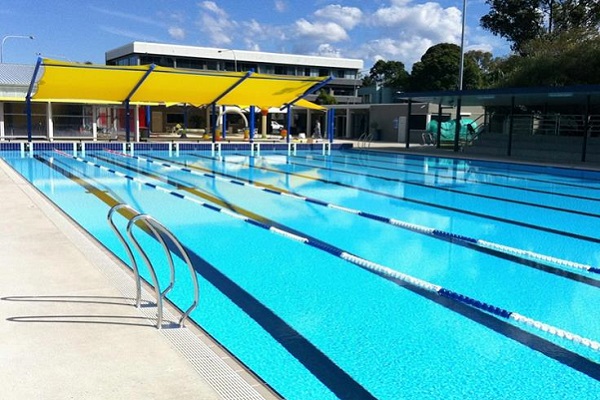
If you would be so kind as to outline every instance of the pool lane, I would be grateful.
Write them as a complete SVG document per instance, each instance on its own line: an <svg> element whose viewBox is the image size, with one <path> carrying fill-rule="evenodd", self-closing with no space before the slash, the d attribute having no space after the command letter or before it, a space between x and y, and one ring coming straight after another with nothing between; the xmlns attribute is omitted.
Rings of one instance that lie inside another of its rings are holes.
<svg viewBox="0 0 600 400"><path fill-rule="evenodd" d="M335 210L326 210L326 218L318 218L310 204L297 204L295 212L299 217L286 215L285 210L290 208L286 199L269 199L268 194L257 194L251 202L247 194L239 191L237 185L216 185L208 179L193 180L186 174L175 171L167 174L158 165L148 169L140 167L137 160L119 158L112 161L115 165L127 171L143 175L174 186L205 199L215 201L214 195L206 195L207 186L219 194L218 205L229 207L252 218L260 217L259 222L268 225L272 225L300 236L308 237L319 242L319 247L337 246L366 258L385 265L394 265L396 269L451 288L467 295L505 308L518 310L523 313L534 315L539 319L546 321L551 317L551 323L557 325L571 317L570 310L566 309L561 313L554 311L549 313L545 305L559 302L563 293L575 293L583 299L596 298L600 302L600 292L596 287L586 291L566 283L559 277L555 279L541 280L539 276L529 271L515 270L503 260L496 260L484 256L474 257L467 248L448 259L447 263L455 265L443 270L442 276L428 274L422 267L422 263L432 263L422 257L418 257L418 262L408 267L405 261L371 246L364 247L364 243L356 243L353 231L359 231L366 236L374 236L379 234L391 243L401 243L411 241L410 234L404 234L382 228L374 221L356 222L343 222L355 219L355 215L343 215ZM592 337L600 336L600 327L587 324L589 319L577 320L570 328ZM462 263L469 266L470 270L477 273L477 281L463 278L457 282L456 277L465 273ZM526 305L513 303L515 299L519 299L536 292L537 301ZM344 225L352 225L353 229L342 234L338 232L338 228L328 222L332 220L343 221L338 223ZM503 271L505 276L502 285L497 282L496 275L498 270ZM447 252L438 246L435 252L421 251L435 259L436 251ZM420 244L419 248L432 249L437 247L433 244ZM573 303L581 307L586 303L582 299ZM305 221L309 215L315 215L308 225ZM110 162L111 160L99 155L99 159ZM434 241L434 238L425 238L422 242ZM548 291L547 287L552 287L554 291ZM490 289L493 285L493 291L490 297ZM243 201L244 207L239 206Z"/></svg>
<svg viewBox="0 0 600 400"><path fill-rule="evenodd" d="M412 370L408 371L407 370L405 374L398 375L396 372L396 378L395 376L396 381L396 385L393 385L391 381L388 381L386 375L385 371L383 371L382 375L378 376L377 379L382 380L388 384L390 386L398 386L399 382L403 390L415 391L415 392L419 390L418 388L413 387L409 387L409 385L408 381L416 378L412 374ZM385 311L386 310L382 308L381 310L381 314L383 314L383 318L388 321L387 322L387 329L389 329L390 321L391 321L390 317L395 314L397 319L398 318L402 318L406 322L410 321L410 317L409 319L404 318L400 315L397 314L402 314L402 310L399 309L394 311L393 313L388 315ZM365 286L370 290L379 294L385 297L383 287L379 287L379 284L377 290L375 287L371 288L369 283L368 282L370 282L367 278L367 283L364 282L364 276L361 276L361 286ZM416 379L420 379L423 383L423 385L427 385L427 378L428 374L426 370L415 366L415 368L419 370L418 371L420 378ZM348 296L344 296L346 302L347 302L351 303L350 312L356 314L360 309L355 307L359 307L358 303L352 302L353 298L348 298ZM392 338L393 342L387 341L389 342L385 342L390 344L399 340L401 339L399 338L404 336L400 331L396 332L395 330L389 334L393 335L389 337L388 340ZM442 370L438 370L436 374L437 383L438 382L440 382L440 378L442 382L446 382L446 379L450 378L444 374ZM257 267L261 267L265 268L267 267L264 262L259 262L254 265L253 263L248 264L247 266L248 268ZM574 379L573 382L579 382L579 388L586 387L592 388L594 386L592 385L590 386L584 382L581 382L580 379ZM193 213L188 213L192 209L188 210L187 208L181 212L187 212L182 216L187 216L187 219L194 217L194 221L196 219ZM257 241L253 241L257 248L258 246L259 248L258 249L254 249L260 252L260 248L261 247L265 247L261 245L258 245L262 242L257 238L264 236L262 235L258 235L257 237L256 235ZM378 391L374 393L376 393L378 398L395 398L388 395L388 397L384 394L388 392L383 393L383 392ZM277 248L277 246L282 244L281 242L272 238L268 239L275 248ZM310 269L313 273L317 273L317 269L308 268L310 264L302 263L302 268L305 269ZM371 327L369 326L364 326L362 332L361 338L362 337L367 334L367 331L371 331ZM419 333L413 332L411 333L415 335L416 336L426 337L428 336L426 331L424 331ZM510 384L508 384L507 386L506 384L507 390L506 394L510 396L511 396L511 391ZM163 216L167 218L167 214L165 214L166 210L160 210L155 208L153 211L157 211L155 212L161 211ZM356 353L357 358L360 354L360 350L359 347L352 347L353 350L356 350L357 354ZM322 265L321 268L323 268L327 267L328 270L331 266L332 268L331 262L327 262L326 265ZM499 330L510 329L510 327L507 327L501 324L498 328ZM551 346L547 352L549 353L553 353L551 352L559 350L558 351L560 354L560 349L555 349L557 348L552 349ZM352 271L344 268L344 274L347 275L353 275L352 273L348 273ZM187 238L193 241L192 237L196 234L191 233L185 238ZM363 362L361 366L362 369L365 369L369 363L369 362L365 363ZM278 288L277 284L273 284L273 287L268 290L277 290ZM498 362L500 361L497 359L495 363L497 368L503 369L502 368ZM462 371L457 371L453 374L465 377L461 372ZM303 277L305 276L302 270L297 270L296 272L301 274ZM295 260L290 259L285 261L286 264L291 263ZM142 198L140 202L149 207L149 204L143 203L146 201ZM173 213L181 206L176 206L175 208L170 211ZM434 319L437 321L441 321L447 318L448 317L443 317L443 314L439 316L443 318L440 320ZM335 314L340 313L341 310L337 310L334 314L330 314L332 318ZM434 341L432 344L432 345L434 349L437 349L437 346L433 343L437 343ZM197 220L203 220L205 217L198 216ZM472 350L470 351L478 349L477 345L474 349L470 346L467 347L471 349ZM323 292L324 296L329 292L325 289ZM328 324L328 325L332 327L335 326L333 319L331 322L334 325ZM440 347L439 351L442 351L437 355L444 353L444 351ZM532 338L529 338L525 337L524 341L526 342ZM448 348L455 348L455 346L453 346L448 347L445 341L443 341L446 345ZM272 268L274 269L270 272L272 273L278 270L276 269L278 268ZM540 342L536 342L535 337L533 341L534 345ZM466 329L465 335L468 335L469 329ZM486 346L483 342L478 344L485 347ZM562 396L566 394L561 391L559 391L561 395ZM394 333L399 335L397 337L393 338ZM378 331L379 329L378 327L374 327L375 331ZM532 382L534 388L536 386L536 382ZM566 397L562 397L565 398L569 398L569 394L567 392ZM124 193L123 194L122 192L121 197L126 197ZM301 298L310 299L303 296L298 297ZM77 170L79 169L79 167L72 166ZM591 365L593 371L593 367L597 368L597 366L595 366ZM502 378L498 381L502 382L504 378ZM426 359L431 361L430 357L425 357L428 358ZM483 375L487 376L487 374L483 372L482 376ZM88 173L93 174L93 167L91 172ZM478 382L480 381L479 378L478 379L474 379ZM307 279L306 283L310 283L309 279L308 281ZM328 300L322 299L320 300L322 301L326 301ZM350 315L351 314L346 315L346 313L342 314L346 316ZM340 329L340 334L344 333ZM465 366L470 365L469 363L466 363ZM548 374L548 369L544 371ZM236 243L241 243L243 242L236 241ZM308 279L310 275L307 275L306 278ZM455 357L454 356L450 356L450 359ZM531 375L536 376L535 372ZM102 177L102 179L107 179L106 177ZM381 328L385 329L383 324ZM404 378L407 378L406 382L405 383ZM484 390L483 394L484 393L489 393ZM192 242L188 240L188 244ZM249 257L249 255L245 255L245 257ZM365 296L364 300L366 301L367 299ZM546 350L540 349L540 351L544 351ZM540 365L544 365L543 361ZM367 359L360 358L366 361ZM486 314L482 313L484 316L486 316ZM540 346L544 348L545 345ZM371 363L373 361L372 357L371 359ZM373 319L374 315L370 318ZM273 246L269 246L270 249ZM217 248L213 250L217 251ZM365 292L366 296L368 292ZM489 316L485 317L489 319ZM474 335L475 338L478 335ZM408 342L404 344L408 345ZM512 373L508 373L509 376ZM570 375L568 373L564 375ZM509 380L505 381L508 383ZM340 304L336 302L335 304ZM242 252L245 250L241 250ZM472 360L470 361L474 361L476 360ZM482 393L480 390L480 394ZM516 393L512 393L513 395ZM181 217L181 214L177 214L180 215ZM355 290L356 288L352 289ZM508 346L511 347L512 349L512 346ZM100 176L102 176L101 173ZM420 317L423 318L423 316ZM569 357L566 358L569 359ZM549 369L552 370L552 368ZM406 384L406 386L403 385ZM234 240L236 239L231 239ZM313 257L308 257L311 258ZM304 281L299 281L302 282ZM368 301L367 304L369 303ZM483 335L486 336L488 335ZM342 338L337 338L340 339ZM545 367L540 367L543 368ZM520 377L523 378L525 377ZM485 389L488 390L490 389Z"/></svg>
<svg viewBox="0 0 600 400"><path fill-rule="evenodd" d="M545 255L510 247L500 244L462 236L452 233L389 218L384 216L363 212L359 210L342 207L316 199L300 196L274 186L256 183L226 174L219 174L212 170L195 166L190 166L175 160L169 160L160 157L124 155L118 152L109 153L122 157L132 158L152 165L157 168L167 168L170 172L180 171L193 175L258 190L275 195L282 195L294 200L306 202L324 207L331 208L365 218L388 224L417 233L432 236L438 239L447 241L479 251L526 265L535 268L594 286L598 287L600 282L593 277L589 279L587 274L582 275L578 273L600 274L600 269L589 265L575 263L568 260L558 259ZM551 265L560 265L561 268L556 268Z"/></svg>

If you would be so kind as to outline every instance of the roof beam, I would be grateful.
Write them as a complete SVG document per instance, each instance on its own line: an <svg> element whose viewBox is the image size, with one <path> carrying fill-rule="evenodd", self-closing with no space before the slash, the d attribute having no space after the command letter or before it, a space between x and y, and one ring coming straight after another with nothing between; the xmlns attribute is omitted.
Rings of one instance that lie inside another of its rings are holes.
<svg viewBox="0 0 600 400"><path fill-rule="evenodd" d="M231 86L211 102L208 104L215 104L241 84L252 75L254 71L250 70L239 80Z"/></svg>
<svg viewBox="0 0 600 400"><path fill-rule="evenodd" d="M34 71L28 90L26 97L26 103L27 125L27 130L28 142L32 142L32 118L31 101L31 97L35 84L36 78L42 63L42 58L38 57Z"/></svg>
<svg viewBox="0 0 600 400"><path fill-rule="evenodd" d="M292 105L303 98L311 94L320 89L329 83L333 78L334 77L330 76L327 79L314 85L310 88L303 94L292 101L286 104L280 108L282 110L287 107Z"/></svg>
<svg viewBox="0 0 600 400"><path fill-rule="evenodd" d="M149 68L145 73L142 78L138 81L131 91L124 100L123 102L129 102L131 98L141 86L148 77L154 70L157 66L153 63L154 64L150 64Z"/></svg>

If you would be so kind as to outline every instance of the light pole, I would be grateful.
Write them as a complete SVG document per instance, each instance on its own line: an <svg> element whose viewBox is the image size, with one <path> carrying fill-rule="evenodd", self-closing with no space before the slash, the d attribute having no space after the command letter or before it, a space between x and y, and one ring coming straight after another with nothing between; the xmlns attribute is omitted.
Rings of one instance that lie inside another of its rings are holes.
<svg viewBox="0 0 600 400"><path fill-rule="evenodd" d="M466 0L463 0L462 22L461 41L460 51L461 51L460 59L459 74L459 86L458 88L461 92L463 89L463 85L464 63L464 38L465 34L466 12Z"/></svg>
<svg viewBox="0 0 600 400"><path fill-rule="evenodd" d="M26 36L27 35L8 35L4 36L0 45L0 63L3 63L3 50L5 41L10 38L18 38L34 40L34 36L30 35Z"/></svg>
<svg viewBox="0 0 600 400"><path fill-rule="evenodd" d="M234 69L236 73L237 71L237 59L236 55L235 50L231 49L226 49L224 50L219 50L218 53L222 53L227 51L231 51L233 55L234 61Z"/></svg>

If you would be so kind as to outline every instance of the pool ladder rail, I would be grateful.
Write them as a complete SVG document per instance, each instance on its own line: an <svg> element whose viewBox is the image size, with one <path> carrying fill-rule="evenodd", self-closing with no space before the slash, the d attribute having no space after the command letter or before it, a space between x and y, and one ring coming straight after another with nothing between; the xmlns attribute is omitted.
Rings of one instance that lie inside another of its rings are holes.
<svg viewBox="0 0 600 400"><path fill-rule="evenodd" d="M156 298L157 312L157 321L156 325L158 329L162 329L163 313L163 300L170 290L174 287L175 281L175 270L172 252L165 241L165 237L176 247L181 257L187 264L191 275L194 287L194 300L192 304L183 314L178 322L179 327L184 327L185 320L189 315L199 304L199 288L198 279L192 263L188 254L179 241L165 226L149 215L140 213L129 205L124 203L119 203L112 207L107 214L107 220L110 226L123 245L129 257L134 274L136 283L136 307L140 309L141 303L141 279L138 266L130 246L114 223L113 216L118 210L128 211L134 216L127 216L123 212L121 213L128 221L126 228L127 235L141 256L148 268L152 278ZM142 230L145 226L162 246L168 259L170 270L170 283L167 288L161 291L156 271L152 263L147 254L143 249L133 233L133 228L136 226Z"/></svg>

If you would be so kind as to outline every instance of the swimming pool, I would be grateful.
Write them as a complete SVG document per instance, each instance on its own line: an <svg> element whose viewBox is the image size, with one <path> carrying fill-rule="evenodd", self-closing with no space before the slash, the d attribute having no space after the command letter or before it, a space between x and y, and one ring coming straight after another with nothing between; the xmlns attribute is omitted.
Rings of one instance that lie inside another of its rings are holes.
<svg viewBox="0 0 600 400"><path fill-rule="evenodd" d="M121 201L158 219L174 233L190 253L200 280L201 301L191 317L287 399L367 398L392 399L456 398L567 399L595 398L600 386L600 352L594 348L600 338L600 321L596 309L600 296L599 251L600 173L564 169L341 150L326 156L319 151L299 151L294 157L283 150L266 150L255 156L233 148L216 157L204 150L159 151L141 147L127 157L115 146L74 154L67 148L53 145L29 155L2 153L7 162L114 253L127 262L123 248L105 222L109 207ZM168 298L185 310L191 301L188 281L177 285ZM159 254L159 249L148 239L146 244ZM125 219L116 220L123 228Z"/></svg>

